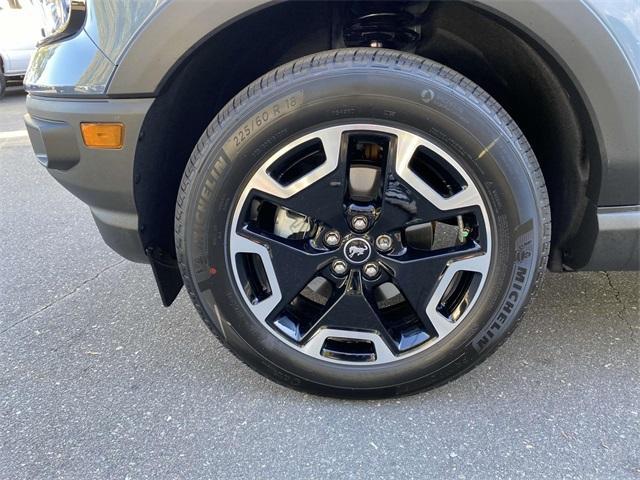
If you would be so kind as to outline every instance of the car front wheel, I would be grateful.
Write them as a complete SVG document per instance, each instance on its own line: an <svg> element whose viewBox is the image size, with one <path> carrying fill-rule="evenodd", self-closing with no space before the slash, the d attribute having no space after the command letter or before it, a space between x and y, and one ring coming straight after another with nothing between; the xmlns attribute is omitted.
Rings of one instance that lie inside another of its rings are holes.
<svg viewBox="0 0 640 480"><path fill-rule="evenodd" d="M176 209L176 248L186 287L207 325L241 360L262 374L284 385L315 393L348 397L377 397L412 393L446 382L478 364L512 331L540 280L546 265L550 234L550 215L544 180L532 150L514 121L486 92L456 72L419 56L381 49L343 49L302 58L270 72L247 87L216 116L194 150L184 174Z"/></svg>
<svg viewBox="0 0 640 480"><path fill-rule="evenodd" d="M0 98L1 100L4 96L6 89L6 78L3 71L1 65L0 67Z"/></svg>

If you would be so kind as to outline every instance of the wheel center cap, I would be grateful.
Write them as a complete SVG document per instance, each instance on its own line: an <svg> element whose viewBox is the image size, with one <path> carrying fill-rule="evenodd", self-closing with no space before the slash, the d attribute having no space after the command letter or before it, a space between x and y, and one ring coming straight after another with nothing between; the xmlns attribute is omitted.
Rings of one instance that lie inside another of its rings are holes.
<svg viewBox="0 0 640 480"><path fill-rule="evenodd" d="M343 250L345 258L350 262L356 264L360 264L366 262L371 255L371 246L367 241L361 238L353 238L345 243Z"/></svg>

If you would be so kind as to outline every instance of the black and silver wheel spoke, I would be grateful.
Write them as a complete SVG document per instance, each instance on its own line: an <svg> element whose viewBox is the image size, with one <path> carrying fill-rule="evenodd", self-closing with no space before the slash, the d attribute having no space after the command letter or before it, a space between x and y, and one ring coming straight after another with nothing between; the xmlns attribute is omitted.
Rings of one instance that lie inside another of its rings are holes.
<svg viewBox="0 0 640 480"><path fill-rule="evenodd" d="M290 242L265 233L257 233L245 228L240 235L266 248L269 258L261 258L265 269L273 270L276 278L279 291L282 298L280 303L289 302L305 287L330 260L331 252L313 252L305 251L304 242Z"/></svg>
<svg viewBox="0 0 640 480"><path fill-rule="evenodd" d="M479 192L467 176L456 169L444 159L446 153L434 145L430 145L423 139L407 132L403 132L396 136L393 152L388 158L380 218L374 227L373 234L383 234L403 228L409 225L429 221L436 221L473 211L478 211L482 202Z"/></svg>
<svg viewBox="0 0 640 480"><path fill-rule="evenodd" d="M332 337L345 340L350 339L354 332L367 332L372 333L380 337L384 343L385 354L392 352L394 343L374 306L371 303L363 288L363 282L359 273L355 272L344 281L344 287L340 289L340 293L333 303L329 304L323 314L309 331L303 341L306 345L303 347L306 351L318 347L322 348L323 344L318 344L318 337L327 339L327 332L331 332ZM379 344L374 355L380 355ZM319 349L316 354L322 354Z"/></svg>
<svg viewBox="0 0 640 480"><path fill-rule="evenodd" d="M464 318L477 298L489 270L491 247L488 219L480 193L469 176L446 152L415 134L389 127L370 125L350 125L323 129L295 140L272 155L250 179L235 209L230 241L233 272L251 313L279 338L305 354L328 361L347 363L387 363L424 350L450 333Z"/></svg>
<svg viewBox="0 0 640 480"><path fill-rule="evenodd" d="M438 307L442 302L445 291L451 284L455 274L459 272L467 272L485 275L488 268L489 257L478 248L473 248L414 258L389 258L384 261L393 272L392 277L394 283L410 304L418 317L429 331L432 327L438 337L443 337L454 328L456 324L439 311Z"/></svg>
<svg viewBox="0 0 640 480"><path fill-rule="evenodd" d="M274 154L273 162L269 162L255 174L252 183L252 194L259 198L264 198L283 208L301 214L322 224L336 228L345 228L345 221L343 203L345 188L345 176L346 164L341 155L341 140L342 136L340 131L329 130L306 136ZM285 168L292 163L293 167Z"/></svg>

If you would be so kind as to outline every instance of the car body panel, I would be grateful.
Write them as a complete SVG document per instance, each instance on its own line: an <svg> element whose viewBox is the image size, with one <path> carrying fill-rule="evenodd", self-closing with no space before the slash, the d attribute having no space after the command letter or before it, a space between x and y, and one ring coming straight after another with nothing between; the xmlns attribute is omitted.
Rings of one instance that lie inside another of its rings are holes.
<svg viewBox="0 0 640 480"><path fill-rule="evenodd" d="M78 34L64 41L42 46L38 49L32 60L30 67L24 80L25 88L32 94L61 96L88 95L99 95L104 93L115 66L97 47L85 31L81 30ZM61 59L73 59L68 62Z"/></svg>
<svg viewBox="0 0 640 480"><path fill-rule="evenodd" d="M636 0L584 0L595 12L607 27L615 39L617 40L628 59L630 66L635 73L636 81L640 84L640 3Z"/></svg>
<svg viewBox="0 0 640 480"><path fill-rule="evenodd" d="M128 49L120 57L107 93L111 95L133 94L155 95L163 81L186 54L230 23L243 17L258 8L264 8L275 2L260 0L251 0L208 2L203 2L196 0L168 0L160 5L146 21L129 44ZM134 65L139 65L134 69L130 68Z"/></svg>
<svg viewBox="0 0 640 480"><path fill-rule="evenodd" d="M105 56L116 65L122 53L127 49L129 42L135 35L138 29L143 25L150 14L162 4L164 0L103 0L99 1L90 1L87 6L87 17L85 23L85 31ZM117 21L104 21L104 19L117 19Z"/></svg>
<svg viewBox="0 0 640 480"><path fill-rule="evenodd" d="M133 160L143 120L154 99L57 99L28 95L27 100L27 127L31 128L35 122L30 122L29 118L68 124L72 131L69 146L78 150L79 160L72 168L48 168L51 175L68 190L89 206L105 240L113 249L130 260L145 263L146 259L138 233L138 219L133 196ZM120 149L93 149L85 147L79 127L82 121L99 122L121 122L125 124L124 146ZM33 142L35 132L29 131L36 155L40 158L46 153L38 151L40 142ZM43 130L40 134L45 137L49 133ZM46 137L42 143L47 144Z"/></svg>

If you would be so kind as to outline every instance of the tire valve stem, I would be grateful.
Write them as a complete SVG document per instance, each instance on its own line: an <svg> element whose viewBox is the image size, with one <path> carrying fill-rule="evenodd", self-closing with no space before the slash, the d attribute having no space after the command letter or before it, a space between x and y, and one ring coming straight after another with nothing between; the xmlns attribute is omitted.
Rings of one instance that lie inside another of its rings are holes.
<svg viewBox="0 0 640 480"><path fill-rule="evenodd" d="M458 239L459 243L464 243L471 231L471 229L465 226L464 223L463 219L461 215L457 215L458 231Z"/></svg>

